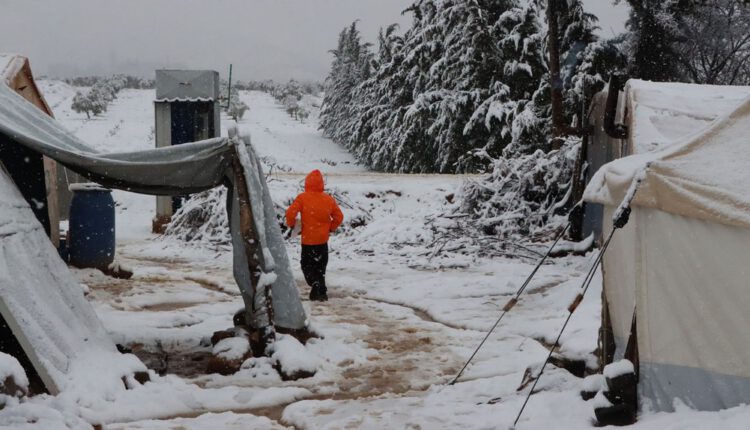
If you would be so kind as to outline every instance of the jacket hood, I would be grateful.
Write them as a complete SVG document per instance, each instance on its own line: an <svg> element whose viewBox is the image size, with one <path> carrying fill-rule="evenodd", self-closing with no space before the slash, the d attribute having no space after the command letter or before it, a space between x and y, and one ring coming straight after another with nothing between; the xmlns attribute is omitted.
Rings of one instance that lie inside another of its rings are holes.
<svg viewBox="0 0 750 430"><path fill-rule="evenodd" d="M310 172L307 176L305 180L305 191L312 192L324 192L324 182L322 173L317 169Z"/></svg>

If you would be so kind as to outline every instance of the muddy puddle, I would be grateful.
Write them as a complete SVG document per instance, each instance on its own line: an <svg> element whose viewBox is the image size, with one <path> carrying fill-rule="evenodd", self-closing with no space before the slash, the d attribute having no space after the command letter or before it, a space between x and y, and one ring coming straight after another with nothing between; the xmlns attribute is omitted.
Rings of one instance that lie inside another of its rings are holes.
<svg viewBox="0 0 750 430"><path fill-rule="evenodd" d="M196 349L185 351L154 351L142 347L134 346L132 353L138 357L147 367L162 376L170 374L189 379L205 375L209 360L212 356L210 349Z"/></svg>

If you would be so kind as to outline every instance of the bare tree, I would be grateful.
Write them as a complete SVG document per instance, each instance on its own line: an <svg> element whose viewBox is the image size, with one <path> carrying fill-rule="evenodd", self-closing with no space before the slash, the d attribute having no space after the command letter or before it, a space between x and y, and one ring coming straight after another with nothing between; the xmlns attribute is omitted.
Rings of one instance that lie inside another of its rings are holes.
<svg viewBox="0 0 750 430"><path fill-rule="evenodd" d="M686 16L680 26L683 37L678 46L680 53L680 60L690 78L696 83L730 85L748 84L748 62L750 62L750 6L745 0L713 0L702 3L693 13Z"/></svg>

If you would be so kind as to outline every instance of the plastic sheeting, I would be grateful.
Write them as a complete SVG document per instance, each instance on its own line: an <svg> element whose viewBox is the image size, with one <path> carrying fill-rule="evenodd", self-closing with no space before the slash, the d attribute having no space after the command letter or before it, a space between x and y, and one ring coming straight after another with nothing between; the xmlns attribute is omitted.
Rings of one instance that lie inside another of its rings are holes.
<svg viewBox="0 0 750 430"><path fill-rule="evenodd" d="M235 277L250 315L249 320L252 325L261 327L267 324L259 313L251 312L261 293L253 288L248 271L245 247L239 228L239 199L233 183L232 161L235 153L243 154L249 161L256 158L248 138L244 141L239 138L218 138L182 145L145 151L122 153L101 153L88 146L5 85L0 85L0 132L16 142L53 159L89 179L108 187L146 194L183 195L223 185L228 187L231 200L228 205L235 259ZM273 204L260 166L257 162L242 163L255 219L254 226L261 244L254 244L260 251L259 261L263 274L262 279L273 279L272 290L275 325L288 329L303 329L306 325L306 316L294 281L281 234L273 212Z"/></svg>

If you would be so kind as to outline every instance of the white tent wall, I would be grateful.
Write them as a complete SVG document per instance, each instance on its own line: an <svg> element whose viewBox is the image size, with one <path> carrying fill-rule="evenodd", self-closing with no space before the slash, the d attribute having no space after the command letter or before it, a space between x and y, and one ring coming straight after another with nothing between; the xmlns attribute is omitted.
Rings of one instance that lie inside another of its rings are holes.
<svg viewBox="0 0 750 430"><path fill-rule="evenodd" d="M638 351L640 376L639 389L644 405L656 411L673 411L674 399L679 399L689 406L701 410L718 410L746 403L750 397L750 320L750 296L747 291L750 274L750 230L679 216L648 208L634 207L628 226L615 234L611 245L604 257L604 282L617 348L617 355L621 358L628 337L634 304L636 309ZM611 206L604 211L610 214L614 211Z"/></svg>
<svg viewBox="0 0 750 430"><path fill-rule="evenodd" d="M614 360L618 360L624 358L625 349L630 335L635 304L635 296L636 276L639 267L636 228L637 223L633 222L634 213L629 223L614 235L602 261L605 291L604 290L615 345ZM612 217L614 213L614 208L610 206L604 206L604 234L608 236L612 228Z"/></svg>
<svg viewBox="0 0 750 430"><path fill-rule="evenodd" d="M702 410L718 410L747 403L750 398L750 298L748 291L750 244L750 230L671 214L648 208L638 208L636 222L639 233L642 284L637 287L636 303L638 340L643 398L653 400L655 410L672 410L672 398L680 398L689 406Z"/></svg>

